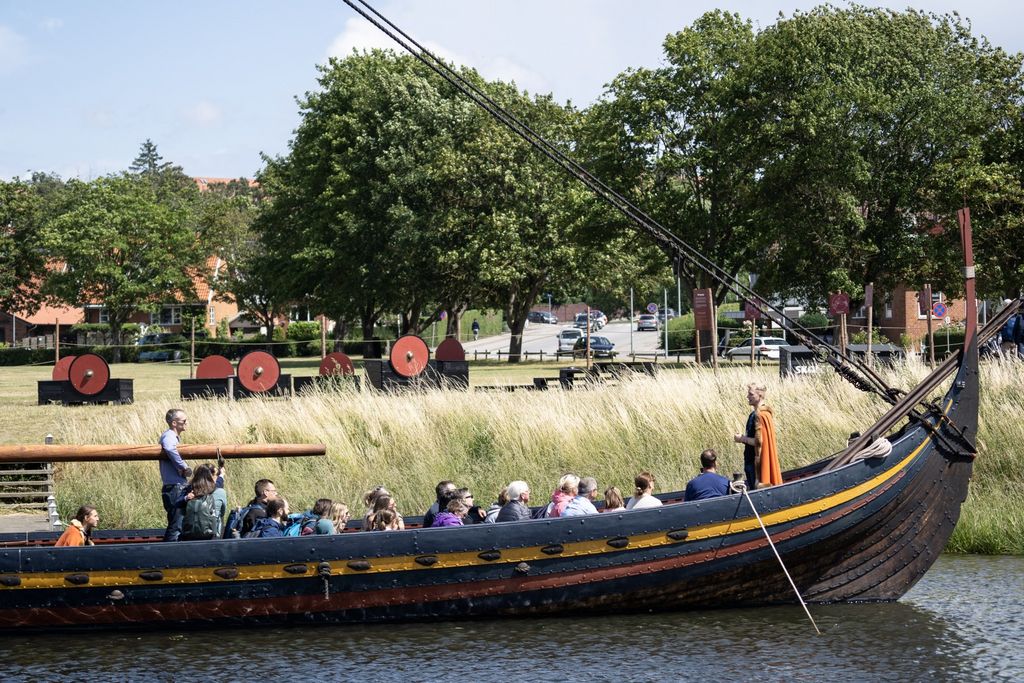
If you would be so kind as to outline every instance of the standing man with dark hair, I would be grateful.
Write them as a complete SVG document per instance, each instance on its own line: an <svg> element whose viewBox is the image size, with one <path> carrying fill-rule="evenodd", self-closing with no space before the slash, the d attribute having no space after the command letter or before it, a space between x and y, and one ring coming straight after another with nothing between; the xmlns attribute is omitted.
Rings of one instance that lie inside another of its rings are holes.
<svg viewBox="0 0 1024 683"><path fill-rule="evenodd" d="M684 501L699 500L729 495L729 480L716 472L717 455L713 449L707 449L700 454L701 474L688 482L684 495Z"/></svg>
<svg viewBox="0 0 1024 683"><path fill-rule="evenodd" d="M181 457L178 451L179 436L187 427L187 418L183 409L173 408L167 411L165 418L168 428L160 437L161 456L159 466L162 483L161 496L163 505L167 515L167 527L163 541L177 541L181 531L184 513L183 509L175 504L182 496L189 479L192 475L192 470Z"/></svg>

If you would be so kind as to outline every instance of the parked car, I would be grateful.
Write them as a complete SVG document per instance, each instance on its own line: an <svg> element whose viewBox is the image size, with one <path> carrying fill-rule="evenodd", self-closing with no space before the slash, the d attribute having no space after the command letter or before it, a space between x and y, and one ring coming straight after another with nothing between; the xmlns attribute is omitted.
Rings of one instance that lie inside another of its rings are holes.
<svg viewBox="0 0 1024 683"><path fill-rule="evenodd" d="M601 357L612 358L617 354L614 350L614 343L604 336L590 336L590 351L592 357ZM587 338L583 336L576 341L573 351L574 357L581 358L586 357L587 342Z"/></svg>
<svg viewBox="0 0 1024 683"><path fill-rule="evenodd" d="M659 322L656 316L652 314L643 314L638 317L637 324L637 331L643 331L648 330L657 331L659 328Z"/></svg>
<svg viewBox="0 0 1024 683"><path fill-rule="evenodd" d="M587 313L581 312L576 315L574 322L574 327L585 330L589 327L594 330L597 327L592 319L588 318Z"/></svg>
<svg viewBox="0 0 1024 683"><path fill-rule="evenodd" d="M596 325L596 329L600 329L604 327L608 322L608 318L602 311L598 310L591 310L591 318Z"/></svg>
<svg viewBox="0 0 1024 683"><path fill-rule="evenodd" d="M780 347L789 345L785 339L777 337L756 337L755 353L758 358L775 360L779 360L780 356ZM741 360L750 356L751 352L751 340L747 339L738 346L728 349L725 354L729 360Z"/></svg>
<svg viewBox="0 0 1024 683"><path fill-rule="evenodd" d="M559 321L555 315L547 311L530 311L528 314L528 321L532 323L553 324L557 324Z"/></svg>
<svg viewBox="0 0 1024 683"><path fill-rule="evenodd" d="M657 316L660 323L664 324L667 318L669 320L676 318L677 314L671 307L666 309L659 309Z"/></svg>
<svg viewBox="0 0 1024 683"><path fill-rule="evenodd" d="M180 360L184 354L179 344L185 340L180 334L166 333L159 333L155 334L145 334L136 342L141 349L137 359L141 362L146 361L161 361Z"/></svg>
<svg viewBox="0 0 1024 683"><path fill-rule="evenodd" d="M575 346L577 340L584 336L580 329L573 328L565 328L557 335L559 352L572 352Z"/></svg>

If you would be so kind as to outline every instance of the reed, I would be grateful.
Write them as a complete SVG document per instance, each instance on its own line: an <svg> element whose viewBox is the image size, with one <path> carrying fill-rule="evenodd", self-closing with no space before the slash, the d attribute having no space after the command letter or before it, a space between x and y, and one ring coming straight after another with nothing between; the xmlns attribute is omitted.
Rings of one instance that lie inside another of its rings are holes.
<svg viewBox="0 0 1024 683"><path fill-rule="evenodd" d="M779 445L784 468L800 466L840 449L851 431L862 429L885 410L881 402L830 373L781 381L774 366L759 368L729 368L718 371L679 370L662 372L656 379L637 377L617 385L571 391L496 393L441 391L395 395L370 393L319 393L290 400L200 401L187 404L190 429L184 434L185 443L319 442L328 445L327 457L228 462L227 488L232 504L245 504L256 478L271 477L296 510L323 496L345 501L358 513L363 491L382 483L394 492L403 513L419 514L432 502L434 483L447 477L471 488L481 503L494 499L500 487L515 478L531 483L535 501L543 500L566 470L597 477L601 487L614 484L629 493L634 475L644 469L656 474L658 490L680 490L699 467L697 455L705 448L716 448L725 474L742 469L742 451L731 439L746 420L745 386L748 381L764 381L777 415ZM978 458L972 490L948 550L956 552L1024 553L1024 475L1019 464L1024 441L1023 363L985 363ZM156 463L70 463L57 466L57 493L63 517L86 501L100 508L104 527L160 526L163 520ZM66 409L15 404L5 406L13 424L41 421L60 443L154 443L168 407L179 404L173 393L148 393L131 406ZM927 373L927 367L912 360L886 373L892 384L909 388ZM0 442L24 442L25 436L0 427Z"/></svg>

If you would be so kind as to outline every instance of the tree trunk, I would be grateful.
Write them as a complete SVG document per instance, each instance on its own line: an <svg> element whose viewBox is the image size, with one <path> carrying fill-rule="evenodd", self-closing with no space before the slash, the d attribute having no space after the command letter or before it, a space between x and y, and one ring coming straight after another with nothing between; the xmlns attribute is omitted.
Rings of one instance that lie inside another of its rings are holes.
<svg viewBox="0 0 1024 683"><path fill-rule="evenodd" d="M349 324L345 318L341 317L336 319L335 327L332 334L333 344L333 351L340 352L344 352L344 341L348 334Z"/></svg>
<svg viewBox="0 0 1024 683"><path fill-rule="evenodd" d="M120 344L122 333L123 323L120 319L110 318L109 327L111 336L112 352L112 363L119 363L121 360L121 349Z"/></svg>

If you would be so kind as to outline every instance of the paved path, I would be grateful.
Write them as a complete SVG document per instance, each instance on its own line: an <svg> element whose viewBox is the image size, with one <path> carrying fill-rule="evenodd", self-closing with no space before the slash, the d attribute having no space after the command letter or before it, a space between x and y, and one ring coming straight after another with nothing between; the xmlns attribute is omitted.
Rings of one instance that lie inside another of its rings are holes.
<svg viewBox="0 0 1024 683"><path fill-rule="evenodd" d="M615 320L592 334L606 337L615 344L615 349L620 359L628 359L631 349L630 337L632 328L632 349L635 354L649 356L657 353L658 338L662 334L651 331L637 332L632 324L624 320ZM522 351L533 354L542 351L546 354L554 354L557 349L557 336L560 330L572 326L561 324L553 325L532 323L524 330ZM473 350L482 353L489 350L492 355L499 351L507 355L511 335L506 333L482 338L476 342L468 341L463 344L469 358L473 358Z"/></svg>
<svg viewBox="0 0 1024 683"><path fill-rule="evenodd" d="M10 533L43 532L51 530L47 515L42 511L34 513L18 513L4 514L0 515L0 533Z"/></svg>

